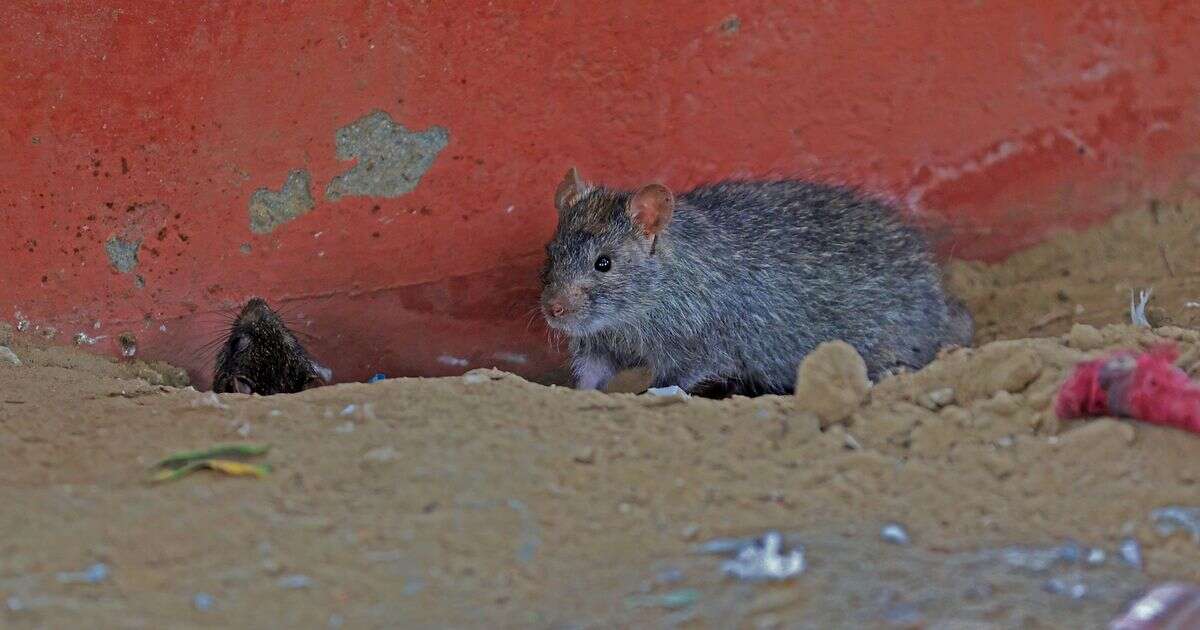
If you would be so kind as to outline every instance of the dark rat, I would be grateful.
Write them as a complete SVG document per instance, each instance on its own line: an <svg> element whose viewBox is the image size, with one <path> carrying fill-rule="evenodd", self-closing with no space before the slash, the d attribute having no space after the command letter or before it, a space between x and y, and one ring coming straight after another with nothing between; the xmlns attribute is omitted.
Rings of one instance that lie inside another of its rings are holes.
<svg viewBox="0 0 1200 630"><path fill-rule="evenodd" d="M557 189L558 224L542 275L541 308L548 325L568 336L577 388L602 389L619 369L648 367L655 387L677 385L691 392L718 391L748 395L792 393L799 361L820 343L838 338L854 346L864 359L873 382L889 373L926 366L943 346L969 345L974 328L969 311L942 289L941 273L924 236L885 204L846 188L802 181L726 182L700 187L677 197L661 183L630 192L589 185L572 168Z"/></svg>
<svg viewBox="0 0 1200 630"><path fill-rule="evenodd" d="M293 393L326 384L331 378L330 371L314 361L277 313L272 310L265 300L256 297L247 302L230 328L216 360L213 379L213 391L221 393L236 393L268 395L283 393Z"/></svg>

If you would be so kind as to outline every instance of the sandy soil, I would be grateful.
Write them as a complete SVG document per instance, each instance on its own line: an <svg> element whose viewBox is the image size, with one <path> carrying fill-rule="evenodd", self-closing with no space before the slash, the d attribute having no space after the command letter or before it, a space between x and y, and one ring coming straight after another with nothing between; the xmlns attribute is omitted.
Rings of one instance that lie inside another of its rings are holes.
<svg viewBox="0 0 1200 630"><path fill-rule="evenodd" d="M1200 298L1200 205L1131 212L1095 232L1064 237L993 267L954 263L948 276L978 315L980 348L952 351L929 368L880 383L839 422L802 410L793 397L687 401L549 388L498 372L331 387L272 398L209 394L176 387L184 376L167 366L111 362L70 349L40 347L20 333L10 342L23 365L0 367L0 619L6 627L268 628L491 627L534 628L688 627L845 627L1010 628L1100 627L1147 583L1172 578L1200 580L1200 546L1187 534L1162 536L1148 514L1166 505L1200 505L1200 437L1116 419L1062 424L1049 411L1050 399L1070 365L1109 349L1176 340L1190 369L1200 360L1199 310L1185 305ZM721 557L696 553L698 546L719 537L759 535L770 528L785 533L789 545L803 544L807 571L786 583L749 583L722 576ZM272 475L257 481L202 472L175 483L148 485L147 466L171 451L231 441L269 442ZM1130 290L1154 286L1155 331L1103 324L1126 322ZM1129 537L1140 542L1144 567L1124 563L1116 550ZM102 562L108 574L96 583L77 583L68 574ZM1049 548L1069 541L1083 548L1058 547L1056 564L1012 547ZM881 526L902 523L910 544L882 541Z"/></svg>

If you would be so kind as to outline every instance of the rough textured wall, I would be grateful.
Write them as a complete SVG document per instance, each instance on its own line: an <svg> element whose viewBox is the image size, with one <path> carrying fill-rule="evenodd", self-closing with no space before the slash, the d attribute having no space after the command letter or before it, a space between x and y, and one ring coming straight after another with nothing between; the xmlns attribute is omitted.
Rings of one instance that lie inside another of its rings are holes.
<svg viewBox="0 0 1200 630"><path fill-rule="evenodd" d="M895 199L920 218L943 220L944 247L961 257L996 258L1059 229L1098 220L1131 198L1168 193L1173 186L1196 186L1200 121L1200 2L1160 0L1005 2L683 2L248 2L244 1L47 3L15 0L0 16L0 318L68 342L82 331L99 351L119 353L121 333L131 334L138 354L177 361L200 375L204 342L220 332L223 310L256 293L284 306L340 381L374 374L437 374L490 364L536 376L554 362L539 324L527 325L542 243L553 228L552 190L566 167L576 163L588 177L627 187L657 179L679 189L726 175L802 175L853 183Z"/></svg>

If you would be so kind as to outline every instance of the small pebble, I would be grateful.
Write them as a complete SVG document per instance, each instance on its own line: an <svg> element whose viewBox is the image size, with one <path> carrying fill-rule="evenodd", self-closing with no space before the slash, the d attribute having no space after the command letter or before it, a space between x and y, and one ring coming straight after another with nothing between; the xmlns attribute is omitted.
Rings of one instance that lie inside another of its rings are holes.
<svg viewBox="0 0 1200 630"><path fill-rule="evenodd" d="M1086 558L1087 564L1094 566L1103 565L1107 558L1107 554L1103 549L1097 548L1093 548L1088 551Z"/></svg>
<svg viewBox="0 0 1200 630"><path fill-rule="evenodd" d="M278 579L277 583L280 588L289 589L300 589L307 588L313 585L313 580L308 576L302 574L286 575Z"/></svg>
<svg viewBox="0 0 1200 630"><path fill-rule="evenodd" d="M684 526L681 530L681 535L684 540L694 540L700 531L700 526L694 523Z"/></svg>
<svg viewBox="0 0 1200 630"><path fill-rule="evenodd" d="M908 545L910 542L909 534L903 526L897 523L888 523L883 526L880 533L881 538L887 542L898 545Z"/></svg>
<svg viewBox="0 0 1200 630"><path fill-rule="evenodd" d="M1130 537L1122 540L1119 545L1119 552L1122 559L1127 564L1136 568L1142 568L1143 564L1142 554L1140 544L1136 539Z"/></svg>
<svg viewBox="0 0 1200 630"><path fill-rule="evenodd" d="M21 366L21 361L17 355L12 350L6 346L0 346L0 360L13 366Z"/></svg>
<svg viewBox="0 0 1200 630"><path fill-rule="evenodd" d="M573 461L582 464L592 464L595 460L595 449L589 446L579 449L573 456Z"/></svg>
<svg viewBox="0 0 1200 630"><path fill-rule="evenodd" d="M1180 529L1190 534L1195 542L1200 543L1200 508L1195 507L1169 506L1155 510L1150 514L1157 532L1164 537L1170 536Z"/></svg>
<svg viewBox="0 0 1200 630"><path fill-rule="evenodd" d="M1056 577L1046 581L1043 585L1043 590L1052 594L1065 596L1077 600L1081 599L1086 596L1088 589L1085 583L1079 581L1063 578Z"/></svg>
<svg viewBox="0 0 1200 630"><path fill-rule="evenodd" d="M215 601L211 595L202 592L194 595L193 598L193 605L195 609L201 612L208 612L213 608Z"/></svg>
<svg viewBox="0 0 1200 630"><path fill-rule="evenodd" d="M354 404L349 404L342 409L339 415L345 417L354 414L358 407Z"/></svg>

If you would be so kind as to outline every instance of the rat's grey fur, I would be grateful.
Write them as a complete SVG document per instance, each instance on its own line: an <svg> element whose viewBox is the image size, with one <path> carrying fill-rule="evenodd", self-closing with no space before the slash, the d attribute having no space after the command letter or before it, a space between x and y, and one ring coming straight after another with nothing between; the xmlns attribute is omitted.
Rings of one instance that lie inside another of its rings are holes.
<svg viewBox="0 0 1200 630"><path fill-rule="evenodd" d="M577 386L602 389L619 369L649 367L656 387L678 384L691 392L719 382L736 394L791 393L799 361L819 343L840 338L855 347L865 360L872 381L892 371L922 368L946 345L968 345L974 328L968 310L944 292L940 273L924 237L883 203L846 188L797 181L727 182L700 187L676 198L674 216L654 243L624 211L633 193L587 186L561 204L556 234L547 247L542 304L561 295L575 295L577 312L547 321L568 335ZM594 260L603 253L613 260L608 273L595 271Z"/></svg>

